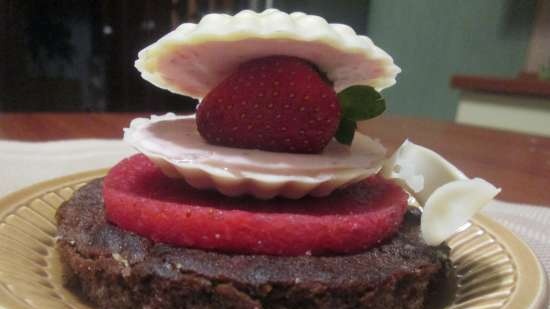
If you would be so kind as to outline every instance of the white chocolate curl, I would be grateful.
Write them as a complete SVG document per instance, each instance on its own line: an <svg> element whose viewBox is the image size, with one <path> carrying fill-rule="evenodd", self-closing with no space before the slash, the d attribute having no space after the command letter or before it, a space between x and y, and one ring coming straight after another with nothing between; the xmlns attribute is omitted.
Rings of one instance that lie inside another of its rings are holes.
<svg viewBox="0 0 550 309"><path fill-rule="evenodd" d="M340 24L329 24L322 17L297 12L288 14L275 9L269 9L260 13L244 10L233 16L222 14L209 14L203 17L198 24L185 23L141 51L135 64L144 79L159 87L178 94L201 98L228 76L241 64L252 59L275 55L295 56L309 61L317 65L334 84L334 88L338 92L352 85L369 85L380 91L396 83L395 78L400 71L388 54L378 47L366 36L358 35L348 26Z"/></svg>
<svg viewBox="0 0 550 309"><path fill-rule="evenodd" d="M501 191L485 180L478 178L470 179L453 165L438 154L431 150L413 143L406 140L386 162L382 170L384 176L397 181L402 184L423 207L421 222L421 235L428 245L438 245L452 235L462 226L478 211L492 200Z"/></svg>

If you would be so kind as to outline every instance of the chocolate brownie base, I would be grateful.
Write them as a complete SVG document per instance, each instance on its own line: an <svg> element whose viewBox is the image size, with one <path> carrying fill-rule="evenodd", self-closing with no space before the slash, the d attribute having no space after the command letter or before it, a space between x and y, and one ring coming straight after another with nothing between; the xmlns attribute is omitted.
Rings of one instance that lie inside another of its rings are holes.
<svg viewBox="0 0 550 309"><path fill-rule="evenodd" d="M437 289L441 282L446 280L449 267L447 247L429 248L419 237L419 213L408 212L399 232L394 238L367 252L352 255L319 257L307 256L291 257L227 254L175 247L157 243L118 228L105 220L101 180L96 180L76 192L73 198L62 206L57 213L59 241L58 248L65 267L68 284L77 286L85 296L103 308L293 308L307 309L312 308L406 308L410 309L423 308L425 295L431 290Z"/></svg>

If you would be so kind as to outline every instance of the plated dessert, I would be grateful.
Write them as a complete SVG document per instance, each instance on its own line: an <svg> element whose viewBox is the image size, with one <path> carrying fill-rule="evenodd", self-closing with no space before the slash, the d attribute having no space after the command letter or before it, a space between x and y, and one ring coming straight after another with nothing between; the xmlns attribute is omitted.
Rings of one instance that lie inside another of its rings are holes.
<svg viewBox="0 0 550 309"><path fill-rule="evenodd" d="M135 65L145 79L164 89L201 99L194 116L166 115L135 119L125 131L124 139L142 153L117 163L105 178L88 183L58 210L58 246L70 285L76 286L100 308L424 308L428 298L452 280L452 267L444 241L500 191L482 179L470 179L436 153L407 141L390 156L375 138L356 132L357 122L379 116L386 106L380 91L394 84L399 70L390 56L368 39L342 24L329 24L320 17L297 13L288 14L272 9L259 13L244 11L234 16L210 13L197 24L184 24L140 52Z"/></svg>

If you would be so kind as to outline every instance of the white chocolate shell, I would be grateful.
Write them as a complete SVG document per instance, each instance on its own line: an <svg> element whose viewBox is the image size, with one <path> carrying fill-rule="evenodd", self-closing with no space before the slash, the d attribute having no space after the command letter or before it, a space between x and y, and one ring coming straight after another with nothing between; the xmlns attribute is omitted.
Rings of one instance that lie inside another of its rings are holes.
<svg viewBox="0 0 550 309"><path fill-rule="evenodd" d="M321 154L295 154L226 147L208 144L198 133L194 116L177 116L171 113L161 116L153 116L149 119L139 118L132 121L129 128L125 129L124 140L148 157L170 177L183 178L192 186L199 189L215 189L228 196L248 194L264 199L280 196L288 198L299 198L309 194L313 196L326 196L336 189L362 180L380 170L385 158L385 149L381 144L357 132L352 146L342 145L334 140L330 142Z"/></svg>
<svg viewBox="0 0 550 309"><path fill-rule="evenodd" d="M387 178L394 179L402 184L409 192L413 192L414 197L421 205L425 204L430 195L440 186L453 180L468 179L466 175L452 164L432 150L415 144L406 140L384 164L383 174Z"/></svg>
<svg viewBox="0 0 550 309"><path fill-rule="evenodd" d="M356 34L351 27L341 24L329 24L322 17L297 12L288 14L275 9L269 9L260 13L244 10L233 16L222 14L209 14L203 17L198 24L185 23L141 51L135 64L144 79L159 87L178 94L201 98L228 76L241 64L252 59L273 55L284 55L300 57L316 64L334 84L334 88L337 92L353 85L369 85L380 91L396 83L395 78L400 71L390 56L365 36Z"/></svg>
<svg viewBox="0 0 550 309"><path fill-rule="evenodd" d="M381 173L387 178L394 179L405 187L422 207L421 228L421 234L426 243L430 245L438 245L454 234L459 228L468 222L474 214L491 201L501 191L486 181L478 178L470 179L461 171L434 151L415 144L406 140L386 162Z"/></svg>
<svg viewBox="0 0 550 309"><path fill-rule="evenodd" d="M455 180L438 187L429 197L424 206L421 219L421 234L426 243L430 245L438 245L452 235L462 226L478 211L492 200L501 190L484 180L479 178L472 179Z"/></svg>

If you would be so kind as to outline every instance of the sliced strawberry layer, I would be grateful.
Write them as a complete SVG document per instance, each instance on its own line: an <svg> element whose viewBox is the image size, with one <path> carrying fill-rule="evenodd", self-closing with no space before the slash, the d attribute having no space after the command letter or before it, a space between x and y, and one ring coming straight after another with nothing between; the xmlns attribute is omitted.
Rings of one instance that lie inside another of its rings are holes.
<svg viewBox="0 0 550 309"><path fill-rule="evenodd" d="M144 155L135 155L112 168L104 181L104 196L107 218L120 227L157 241L181 246L245 254L296 255L311 254L315 255L358 252L369 248L393 235L401 222L407 206L407 194L398 186L378 176L372 177L360 183L338 191L325 198L308 197L298 200L276 199L264 201L248 197L230 198L211 191L199 191L189 186L182 180L168 178Z"/></svg>

